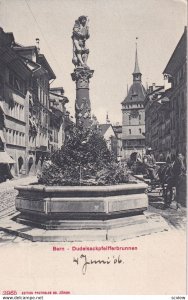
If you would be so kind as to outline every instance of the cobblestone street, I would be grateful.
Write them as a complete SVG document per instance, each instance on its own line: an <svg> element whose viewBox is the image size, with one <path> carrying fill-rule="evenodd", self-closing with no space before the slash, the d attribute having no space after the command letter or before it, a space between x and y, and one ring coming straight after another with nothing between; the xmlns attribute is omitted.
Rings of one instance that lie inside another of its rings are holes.
<svg viewBox="0 0 188 300"><path fill-rule="evenodd" d="M173 229L180 230L178 229L186 230L187 221L186 214L187 212L186 207L181 206L181 208L176 209L176 204L175 200L174 203L173 201L169 208L165 209L164 208L164 202L162 197L157 194L149 194L149 206L148 211L153 213L157 213L161 215L167 222L170 228Z"/></svg>
<svg viewBox="0 0 188 300"><path fill-rule="evenodd" d="M28 177L11 180L5 181L7 182L0 183L0 217L1 217L9 210L14 210L14 208L15 198L18 192L14 189L15 186L22 185L30 184L31 183L36 182L37 178L36 176L31 176L33 177Z"/></svg>

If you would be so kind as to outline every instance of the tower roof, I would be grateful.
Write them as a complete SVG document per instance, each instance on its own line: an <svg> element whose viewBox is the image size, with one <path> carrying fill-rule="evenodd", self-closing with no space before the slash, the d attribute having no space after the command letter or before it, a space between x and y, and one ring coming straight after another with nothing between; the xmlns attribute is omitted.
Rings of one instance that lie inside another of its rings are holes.
<svg viewBox="0 0 188 300"><path fill-rule="evenodd" d="M132 72L133 78L133 83L127 93L127 95L122 103L122 104L129 103L143 103L146 95L146 91L143 85L142 86L141 77L142 75L139 68L138 62L137 47L137 42L136 45L135 62L135 66L133 74Z"/></svg>
<svg viewBox="0 0 188 300"><path fill-rule="evenodd" d="M146 91L142 83L137 81L138 82L133 82L133 83L130 88L127 95L122 103L122 104L129 103L143 103L146 95Z"/></svg>
<svg viewBox="0 0 188 300"><path fill-rule="evenodd" d="M141 79L142 75L139 68L138 61L137 48L137 44L136 42L136 46L135 59L135 66L133 74L132 72L133 78L133 82L141 82Z"/></svg>
<svg viewBox="0 0 188 300"><path fill-rule="evenodd" d="M136 49L135 58L135 66L133 74L141 74L138 63L137 47L137 43L136 45Z"/></svg>

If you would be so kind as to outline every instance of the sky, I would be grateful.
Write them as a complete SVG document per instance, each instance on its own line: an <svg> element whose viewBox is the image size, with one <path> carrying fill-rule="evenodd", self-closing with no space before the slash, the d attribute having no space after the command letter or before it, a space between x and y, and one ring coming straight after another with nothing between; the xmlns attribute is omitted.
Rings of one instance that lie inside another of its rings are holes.
<svg viewBox="0 0 188 300"><path fill-rule="evenodd" d="M40 50L45 56L56 75L56 80L52 82L51 87L63 86L69 102L66 106L74 118L74 106L76 94L75 85L70 76L74 69L72 62L72 30L75 20L81 15L89 16L90 37L87 42L90 52L87 65L94 70L94 74L90 81L90 97L92 114L95 114L100 123L106 123L106 117L107 111L111 124L122 123L121 103L127 94L127 89L132 83L132 73L134 69L135 57L135 47L136 37L138 37L138 58L140 70L142 74L142 82L144 86L153 84L163 85L164 81L162 73L170 58L184 30L187 20L187 0L0 0L0 26L7 32L13 32L16 42L26 46L35 45L35 39L40 38Z"/></svg>

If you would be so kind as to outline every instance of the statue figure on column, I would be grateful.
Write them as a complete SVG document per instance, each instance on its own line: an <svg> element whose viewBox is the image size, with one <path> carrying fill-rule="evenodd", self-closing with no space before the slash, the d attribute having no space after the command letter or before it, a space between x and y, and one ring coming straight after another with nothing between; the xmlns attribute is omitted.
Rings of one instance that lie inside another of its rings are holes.
<svg viewBox="0 0 188 300"><path fill-rule="evenodd" d="M84 16L80 16L75 22L73 29L72 39L73 41L73 57L72 61L75 66L75 67L90 68L87 66L87 62L89 51L89 50L86 46L86 41L89 37L89 29L88 24L89 20L88 17Z"/></svg>

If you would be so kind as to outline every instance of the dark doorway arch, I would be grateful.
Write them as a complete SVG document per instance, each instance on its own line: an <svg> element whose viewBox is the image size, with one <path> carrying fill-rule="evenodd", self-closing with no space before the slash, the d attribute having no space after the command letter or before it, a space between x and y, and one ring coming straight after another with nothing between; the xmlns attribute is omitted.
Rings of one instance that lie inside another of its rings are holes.
<svg viewBox="0 0 188 300"><path fill-rule="evenodd" d="M18 159L18 168L20 174L21 172L22 167L23 165L23 158L20 156Z"/></svg>
<svg viewBox="0 0 188 300"><path fill-rule="evenodd" d="M28 163L28 171L29 173L34 162L33 157L30 157Z"/></svg>

